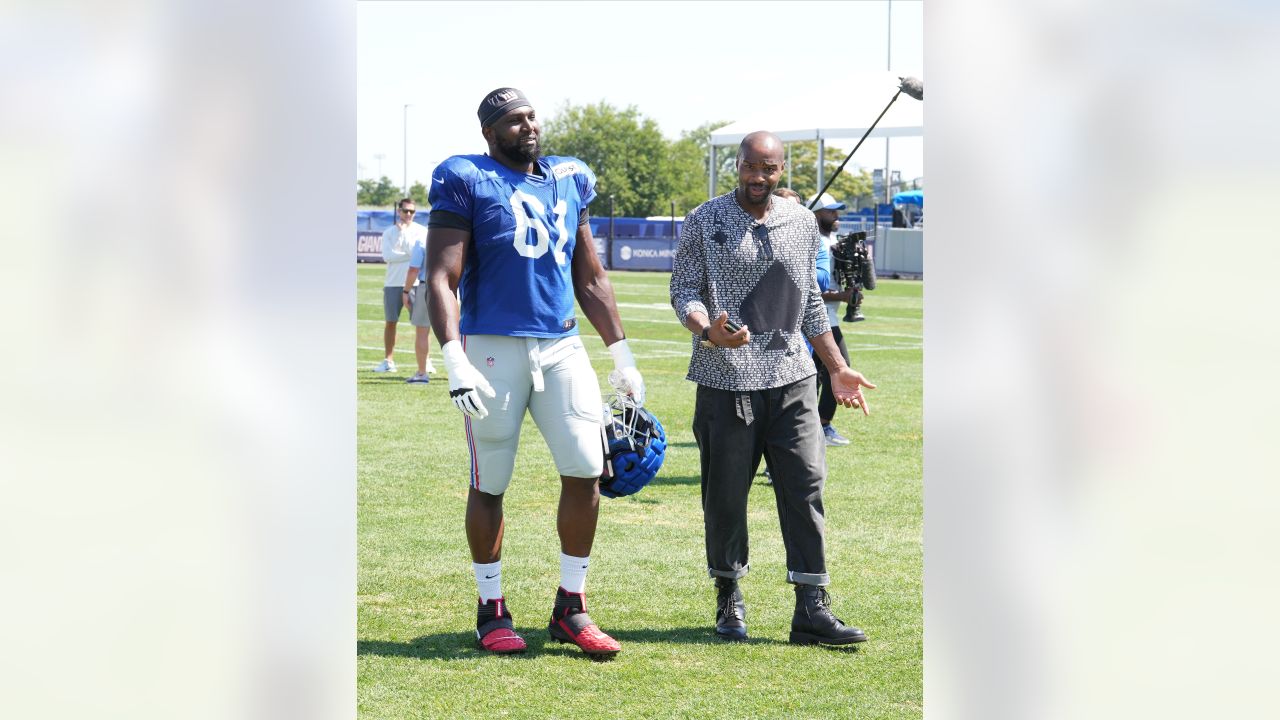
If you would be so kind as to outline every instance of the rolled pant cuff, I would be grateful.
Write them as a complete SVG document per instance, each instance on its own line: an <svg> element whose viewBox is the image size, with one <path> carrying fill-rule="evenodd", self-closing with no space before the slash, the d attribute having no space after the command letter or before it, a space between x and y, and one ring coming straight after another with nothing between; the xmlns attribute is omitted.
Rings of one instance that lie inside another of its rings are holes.
<svg viewBox="0 0 1280 720"><path fill-rule="evenodd" d="M722 577L736 580L748 574L749 566L744 567L736 570L719 570L708 567L708 573L710 577Z"/></svg>
<svg viewBox="0 0 1280 720"><path fill-rule="evenodd" d="M821 586L826 586L830 585L830 578L828 573L805 573L793 571L787 571L787 583Z"/></svg>

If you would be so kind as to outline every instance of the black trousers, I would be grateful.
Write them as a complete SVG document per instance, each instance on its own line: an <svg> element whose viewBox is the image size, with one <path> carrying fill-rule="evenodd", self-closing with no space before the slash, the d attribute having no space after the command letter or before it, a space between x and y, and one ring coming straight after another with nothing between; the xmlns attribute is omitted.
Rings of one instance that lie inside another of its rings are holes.
<svg viewBox="0 0 1280 720"><path fill-rule="evenodd" d="M822 424L829 424L834 417L837 409L837 402L831 384L830 374L815 350L813 354L813 359L818 371L817 381L818 385L818 413ZM832 336L845 363L849 364L850 360L841 329L836 326L831 326Z"/></svg>
<svg viewBox="0 0 1280 720"><path fill-rule="evenodd" d="M748 573L747 499L757 468L766 449L770 458L773 485L786 555L789 582L827 586L830 581L826 571L822 491L826 476L825 443L818 419L814 376L785 386L761 391L737 392L698 386L692 427L701 457L701 489L709 575L737 579Z"/></svg>

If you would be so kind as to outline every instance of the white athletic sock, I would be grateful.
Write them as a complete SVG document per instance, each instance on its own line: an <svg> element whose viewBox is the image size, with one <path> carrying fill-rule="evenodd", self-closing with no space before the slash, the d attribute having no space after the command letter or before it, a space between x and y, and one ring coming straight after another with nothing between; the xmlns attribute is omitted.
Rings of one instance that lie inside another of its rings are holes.
<svg viewBox="0 0 1280 720"><path fill-rule="evenodd" d="M473 566L479 591L480 601L484 603L491 599L497 599L502 597L501 582L501 560L492 563L482 564L473 562Z"/></svg>
<svg viewBox="0 0 1280 720"><path fill-rule="evenodd" d="M566 591L576 593L584 593L586 578L589 562L589 557L577 557L568 555L562 552L560 556L561 568L561 585Z"/></svg>

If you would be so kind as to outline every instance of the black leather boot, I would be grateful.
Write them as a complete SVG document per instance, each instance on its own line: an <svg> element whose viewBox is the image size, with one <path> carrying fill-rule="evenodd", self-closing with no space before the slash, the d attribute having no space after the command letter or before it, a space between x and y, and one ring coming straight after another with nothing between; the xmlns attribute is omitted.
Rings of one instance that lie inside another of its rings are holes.
<svg viewBox="0 0 1280 720"><path fill-rule="evenodd" d="M715 631L718 636L726 640L737 641L745 640L747 636L745 602L738 583L736 579L717 577L715 583L717 590L717 607Z"/></svg>
<svg viewBox="0 0 1280 720"><path fill-rule="evenodd" d="M830 611L830 597L825 588L813 585L797 584L795 588L796 598L796 605L789 639L791 643L798 644L845 645L867 641L867 636L861 629L846 625Z"/></svg>

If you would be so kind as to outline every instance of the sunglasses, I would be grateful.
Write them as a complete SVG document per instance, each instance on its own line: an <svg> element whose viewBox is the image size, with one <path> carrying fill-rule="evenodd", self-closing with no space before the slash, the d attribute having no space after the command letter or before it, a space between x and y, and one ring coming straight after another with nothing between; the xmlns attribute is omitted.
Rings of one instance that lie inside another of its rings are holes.
<svg viewBox="0 0 1280 720"><path fill-rule="evenodd" d="M760 249L763 255L763 259L771 262L774 258L773 250L769 239L767 226L763 225L756 225L752 230L754 237L760 245Z"/></svg>
<svg viewBox="0 0 1280 720"><path fill-rule="evenodd" d="M399 212L406 213L412 215L416 213L416 209L412 209L400 208Z"/></svg>

